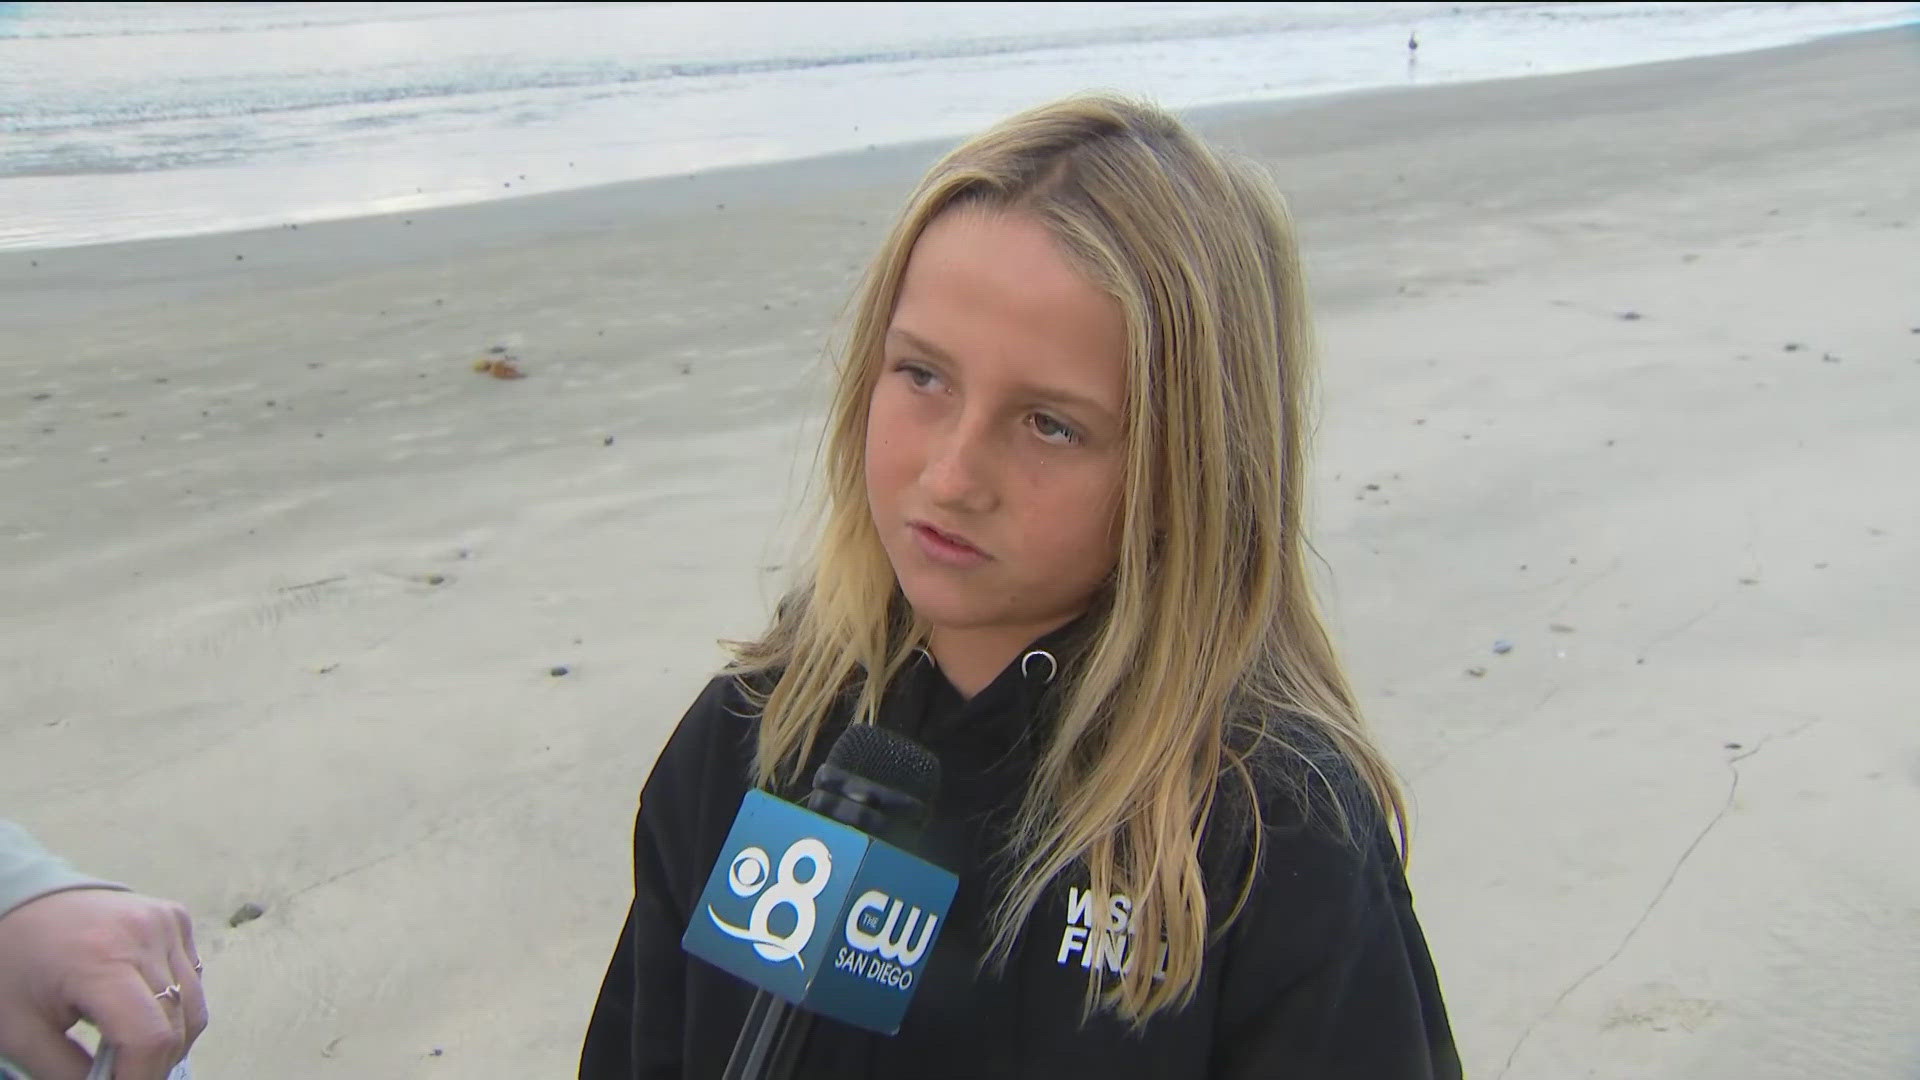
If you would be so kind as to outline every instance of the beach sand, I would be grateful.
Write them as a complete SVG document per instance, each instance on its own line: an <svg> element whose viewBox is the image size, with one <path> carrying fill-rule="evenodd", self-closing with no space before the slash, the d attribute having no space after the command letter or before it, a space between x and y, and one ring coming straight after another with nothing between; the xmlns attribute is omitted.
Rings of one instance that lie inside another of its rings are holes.
<svg viewBox="0 0 1920 1080"><path fill-rule="evenodd" d="M0 806L87 868L192 907L215 1021L193 1056L199 1078L567 1076L628 896L634 799L662 740L722 657L714 639L753 632L790 564L826 348L853 280L934 147L916 146L454 209L240 234L0 255ZM1920 605L1920 37L1906 30L1745 55L1567 76L1209 110L1205 130L1272 163L1298 215L1318 301L1325 371L1316 517L1330 613L1366 704L1417 804L1412 880L1471 1076L1759 1079L1906 1076L1920 1068L1920 731L1912 721ZM497 381L472 369L493 347L507 348L527 377ZM228 916L249 901L265 914L233 928Z"/></svg>

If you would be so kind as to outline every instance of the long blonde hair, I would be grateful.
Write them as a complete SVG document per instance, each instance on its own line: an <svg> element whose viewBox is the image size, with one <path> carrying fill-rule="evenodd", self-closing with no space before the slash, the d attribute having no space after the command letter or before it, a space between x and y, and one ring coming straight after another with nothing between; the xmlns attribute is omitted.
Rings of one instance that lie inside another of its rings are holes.
<svg viewBox="0 0 1920 1080"><path fill-rule="evenodd" d="M1164 977L1148 962L1090 982L1088 1001L1135 1023L1192 998L1211 933L1201 838L1230 775L1251 798L1251 866L1258 866L1261 817L1254 754L1278 750L1328 791L1339 829L1352 830L1345 794L1356 787L1371 797L1363 808L1405 829L1404 797L1365 728L1312 595L1304 527L1313 346L1298 255L1288 214L1263 172L1211 150L1173 117L1151 106L1109 96L1079 96L1025 112L958 146L926 174L859 289L824 440L822 526L811 564L759 640L735 645L734 667L760 710L756 769L761 783L792 783L811 756L828 715L848 696L856 721L874 721L886 687L928 633L906 605L869 514L863 470L869 396L882 366L882 347L913 245L934 217L961 204L1027 215L1044 224L1090 280L1118 300L1128 329L1127 455L1120 552L1085 645L1056 688L1058 711L1011 830L1010 871L993 915L990 962L1005 964L1031 911L1065 870L1083 869L1095 896L1130 895L1136 943L1166 942ZM1331 760L1348 781L1326 775Z"/></svg>

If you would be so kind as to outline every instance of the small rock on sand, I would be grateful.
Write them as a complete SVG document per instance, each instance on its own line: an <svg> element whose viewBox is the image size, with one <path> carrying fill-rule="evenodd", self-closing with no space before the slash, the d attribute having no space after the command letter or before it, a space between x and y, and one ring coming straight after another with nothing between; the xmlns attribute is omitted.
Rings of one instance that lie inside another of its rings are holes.
<svg viewBox="0 0 1920 1080"><path fill-rule="evenodd" d="M488 375L498 380L515 380L525 378L524 373L517 366L512 356L500 355L491 359L483 358L476 361L473 367L476 372Z"/></svg>
<svg viewBox="0 0 1920 1080"><path fill-rule="evenodd" d="M1494 653L1498 655L1504 655L1512 651L1513 646L1511 642L1503 639L1495 642L1492 647Z"/></svg>
<svg viewBox="0 0 1920 1080"><path fill-rule="evenodd" d="M1574 628L1566 623L1549 623L1549 630L1554 633L1569 634L1574 632Z"/></svg>
<svg viewBox="0 0 1920 1080"><path fill-rule="evenodd" d="M555 678L564 677L570 673L570 668L565 665L555 665L549 669L549 675Z"/></svg>
<svg viewBox="0 0 1920 1080"><path fill-rule="evenodd" d="M236 927L255 920L264 915L265 911L264 907L256 902L249 901L242 904L229 918L229 927Z"/></svg>
<svg viewBox="0 0 1920 1080"><path fill-rule="evenodd" d="M1477 678L1484 677L1486 673L1486 668L1476 666L1467 668L1465 673L1470 676Z"/></svg>

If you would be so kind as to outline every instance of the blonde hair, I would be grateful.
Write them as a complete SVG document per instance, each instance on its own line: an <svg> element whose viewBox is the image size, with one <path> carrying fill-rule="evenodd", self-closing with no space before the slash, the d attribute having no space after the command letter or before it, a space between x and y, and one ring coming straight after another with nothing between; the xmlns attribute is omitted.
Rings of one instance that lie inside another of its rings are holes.
<svg viewBox="0 0 1920 1080"><path fill-rule="evenodd" d="M761 783L792 782L810 759L827 716L849 696L855 721L874 722L886 687L928 634L905 603L870 516L863 476L868 398L882 366L882 347L913 246L933 218L959 205L1023 214L1042 223L1091 281L1118 300L1128 331L1127 459L1119 557L1081 650L1055 689L1058 710L1010 834L1011 872L993 915L990 963L1005 964L1031 911L1065 870L1083 868L1094 896L1130 895L1136 943L1166 942L1164 977L1148 962L1090 981L1087 1000L1135 1023L1192 999L1212 930L1200 844L1230 774L1244 786L1253 852L1233 912L1244 903L1258 859L1262 820L1254 754L1279 751L1327 794L1339 831L1354 835L1347 794L1365 791L1364 813L1391 818L1405 837L1404 799L1384 758L1369 738L1311 592L1304 518L1313 346L1297 249L1285 207L1262 172L1212 150L1165 111L1111 96L1080 96L1024 112L957 147L926 174L859 289L824 440L823 522L811 565L758 641L734 644L736 671L760 712L756 768Z"/></svg>

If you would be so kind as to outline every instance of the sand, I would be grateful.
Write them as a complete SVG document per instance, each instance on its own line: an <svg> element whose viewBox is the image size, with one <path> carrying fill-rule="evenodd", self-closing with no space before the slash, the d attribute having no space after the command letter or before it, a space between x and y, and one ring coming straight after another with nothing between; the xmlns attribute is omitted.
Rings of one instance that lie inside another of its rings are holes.
<svg viewBox="0 0 1920 1080"><path fill-rule="evenodd" d="M0 807L94 871L185 902L195 911L215 1021L193 1058L200 1078L567 1076L626 898L633 799L662 740L721 656L713 640L755 629L789 559L825 347L856 270L934 147L916 146L425 213L220 236L0 255ZM1367 706L1417 801L1413 881L1470 1074L1481 1077L1762 1078L1911 1075L1920 1065L1919 733L1911 719L1920 644L1920 499L1920 42L1907 30L1739 56L1578 75L1208 111L1206 130L1273 163L1298 212L1319 304L1326 372L1316 517L1331 613ZM491 380L471 367L492 346L510 350L526 379ZM227 916L249 901L265 915L235 928Z"/></svg>

